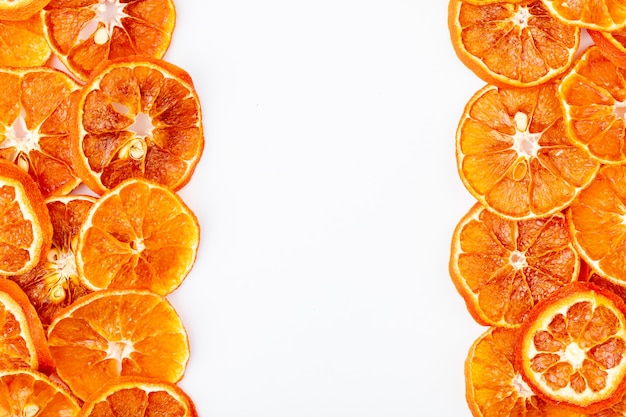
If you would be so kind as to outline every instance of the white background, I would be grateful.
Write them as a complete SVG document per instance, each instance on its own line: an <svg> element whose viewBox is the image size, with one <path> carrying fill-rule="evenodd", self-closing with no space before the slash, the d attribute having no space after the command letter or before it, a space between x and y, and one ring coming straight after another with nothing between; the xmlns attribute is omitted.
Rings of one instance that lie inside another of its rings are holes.
<svg viewBox="0 0 626 417"><path fill-rule="evenodd" d="M473 322L451 282L447 270L450 240L455 224L474 202L457 175L453 136L465 102L483 85L455 56L448 37L446 1L400 0L177 0L177 26L166 59L186 69L193 78L203 106L206 141L205 151L191 183L179 193L198 216L202 227L202 242L194 270L170 299L186 324L191 344L191 359L181 385L194 401L201 417L348 417L471 416L465 402L463 364L470 345L484 330Z"/></svg>

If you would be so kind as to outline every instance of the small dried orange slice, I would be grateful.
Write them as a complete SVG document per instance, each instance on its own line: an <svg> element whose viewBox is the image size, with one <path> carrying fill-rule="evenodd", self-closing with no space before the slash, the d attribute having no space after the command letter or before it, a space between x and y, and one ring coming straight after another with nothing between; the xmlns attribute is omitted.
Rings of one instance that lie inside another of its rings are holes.
<svg viewBox="0 0 626 417"><path fill-rule="evenodd" d="M194 417L198 415L194 404L190 397L179 387L175 384L165 381L154 379L138 377L121 377L108 383L99 390L90 396L84 404L77 417L123 416L136 417L157 415L161 416Z"/></svg>
<svg viewBox="0 0 626 417"><path fill-rule="evenodd" d="M139 54L159 58L163 57L169 46L175 25L176 14L173 0L143 0L139 1L117 0L51 0L45 7L42 13L46 37L55 54L71 73L84 82L99 64L106 60Z"/></svg>
<svg viewBox="0 0 626 417"><path fill-rule="evenodd" d="M621 1L605 0L542 0L543 4L549 10L551 14L566 24L583 28L607 31L613 31L618 30L626 26L626 9Z"/></svg>
<svg viewBox="0 0 626 417"><path fill-rule="evenodd" d="M92 196L70 194L72 195L49 198L46 202L53 227L52 243L46 255L35 268L25 274L9 277L21 287L28 296L36 310L45 329L56 312L70 304L82 296L90 292L80 281L76 264L75 252L77 247L79 230L96 200Z"/></svg>
<svg viewBox="0 0 626 417"><path fill-rule="evenodd" d="M76 258L79 274L85 286L93 290L107 289L140 288L149 289L161 295L167 295L179 286L190 271L195 261L199 244L200 230L196 216L176 193L158 184L139 179L132 179L124 182L99 198L90 211L81 228L76 251Z"/></svg>
<svg viewBox="0 0 626 417"><path fill-rule="evenodd" d="M576 411L591 414L602 410L619 402L626 389L626 306L620 297L591 283L575 282L557 291L538 304L521 327L516 349L516 365L532 390L547 401L560 404Z"/></svg>
<svg viewBox="0 0 626 417"><path fill-rule="evenodd" d="M623 117L626 110L626 69L619 68L604 55L597 46L589 46L581 56L574 66L563 78L559 86L559 95L565 111L565 123L569 137L579 146L585 149L597 160L606 164L622 163L626 161L626 125Z"/></svg>
<svg viewBox="0 0 626 417"><path fill-rule="evenodd" d="M504 88L488 85L479 90L468 102L458 126L456 137L456 150L458 170L461 179L470 193L489 209L504 217L512 219L524 219L547 216L566 208L580 191L594 178L600 164L572 142L566 134L563 119L563 114L555 83L547 83L542 86L522 89Z"/></svg>
<svg viewBox="0 0 626 417"><path fill-rule="evenodd" d="M86 185L100 195L128 178L142 178L162 184L176 191L189 181L203 150L204 141L200 103L189 75L181 69L165 61L136 56L111 61L99 70L84 87L75 107L76 120L72 123L74 167L76 172Z"/></svg>
<svg viewBox="0 0 626 417"><path fill-rule="evenodd" d="M583 414L577 414L548 402L537 396L523 379L520 373L515 367L514 347L519 331L515 329L496 327L491 327L475 340L470 349L465 362L466 390L466 399L473 416L478 417L524 416L535 417L583 417Z"/></svg>
<svg viewBox="0 0 626 417"><path fill-rule="evenodd" d="M0 157L15 163L32 177L38 184L45 198L52 195L66 195L79 185L80 181L71 167L68 119L71 96L80 87L67 74L51 68L38 67L36 68L0 68L0 83L3 87L3 94L0 100Z"/></svg>
<svg viewBox="0 0 626 417"><path fill-rule="evenodd" d="M481 324L508 327L517 327L523 322L537 303L559 288L575 280L579 271L579 258L574 248L565 217L561 212L545 218L523 221L515 221L504 219L476 204L459 222L453 234L449 267L451 277L474 319Z"/></svg>
<svg viewBox="0 0 626 417"><path fill-rule="evenodd" d="M580 42L580 29L566 24L551 16L539 0L522 2L514 1L482 2L476 5L475 1L449 0L448 23L452 45L459 59L479 77L491 84L520 87L527 87L541 84L565 72L573 61Z"/></svg>
<svg viewBox="0 0 626 417"><path fill-rule="evenodd" d="M0 373L0 415L28 417L35 416L59 416L72 417L77 415L81 407L78 401L67 389L44 374L26 369L16 369L12 370L2 369Z"/></svg>
<svg viewBox="0 0 626 417"><path fill-rule="evenodd" d="M19 368L28 368L48 373L54 369L43 328L35 310L31 304L27 296L16 283L5 278L0 278L0 369Z"/></svg>
<svg viewBox="0 0 626 417"><path fill-rule="evenodd" d="M23 274L35 267L48 250L52 237L52 226L48 211L38 186L25 172L12 163L0 158L0 275L6 276Z"/></svg>
<svg viewBox="0 0 626 417"><path fill-rule="evenodd" d="M45 65L51 56L52 52L44 35L42 21L38 13L25 20L12 21L0 19L0 55L0 67L32 67ZM2 1L1 4L6 4L6 1Z"/></svg>
<svg viewBox="0 0 626 417"><path fill-rule="evenodd" d="M72 392L81 399L85 400L107 383L120 376L141 376L160 379L174 383L182 379L189 357L189 343L183 323L177 313L167 299L148 290L103 290L86 295L59 312L48 328L48 342L59 378L68 385Z"/></svg>

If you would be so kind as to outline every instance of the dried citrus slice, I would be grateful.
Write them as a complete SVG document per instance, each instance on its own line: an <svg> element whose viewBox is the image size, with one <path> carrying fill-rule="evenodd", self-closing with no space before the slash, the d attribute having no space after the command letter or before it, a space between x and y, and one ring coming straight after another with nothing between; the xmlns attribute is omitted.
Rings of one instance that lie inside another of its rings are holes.
<svg viewBox="0 0 626 417"><path fill-rule="evenodd" d="M580 42L580 29L563 23L550 15L539 0L534 1L490 2L478 5L464 0L449 0L448 23L452 45L460 60L479 77L492 84L525 87L538 85L563 73L572 63Z"/></svg>
<svg viewBox="0 0 626 417"><path fill-rule="evenodd" d="M78 276L75 254L78 238L78 233L92 206L96 200L91 196L71 194L67 196L53 197L46 201L54 231L51 246L46 255L35 268L25 274L10 277L13 281L17 282L28 296L36 310L45 328L50 322L53 316L57 311L73 302L90 291L81 282Z"/></svg>
<svg viewBox="0 0 626 417"><path fill-rule="evenodd" d="M565 110L565 119L568 135L573 141L586 150L595 158L605 164L626 162L626 125L623 117L626 110L626 69L619 68L602 53L597 46L590 46L581 56L575 65L562 80L559 86L559 95Z"/></svg>
<svg viewBox="0 0 626 417"><path fill-rule="evenodd" d="M546 400L588 414L594 413L620 402L626 387L626 306L623 300L613 293L587 282L575 282L555 292L537 305L521 328L516 348L516 365L533 391Z"/></svg>
<svg viewBox="0 0 626 417"><path fill-rule="evenodd" d="M566 24L583 28L607 31L613 31L618 30L626 26L626 9L623 2L610 0L541 0L550 13Z"/></svg>
<svg viewBox="0 0 626 417"><path fill-rule="evenodd" d="M189 358L189 343L182 321L166 298L147 290L103 290L86 295L59 312L48 328L48 342L58 375L70 388L75 395L84 400L110 381L120 376L142 376L177 382L182 378Z"/></svg>
<svg viewBox="0 0 626 417"><path fill-rule="evenodd" d="M0 68L0 83L3 87L3 94L0 100L0 157L15 163L30 175L38 184L44 196L69 194L80 183L71 166L69 135L67 120L71 94L80 88L68 75L60 71L44 67L34 68Z"/></svg>
<svg viewBox="0 0 626 417"><path fill-rule="evenodd" d="M139 54L162 59L169 46L175 23L176 14L173 0L142 0L138 1L118 0L85 0L78 2L74 0L51 0L42 11L46 37L54 52L68 69L80 80L86 80L94 69L105 60Z"/></svg>
<svg viewBox="0 0 626 417"><path fill-rule="evenodd" d="M626 264L624 260L624 252L626 248L626 202L626 166L620 165L606 165L598 173L596 178L572 203L568 211L568 218L574 243L583 260L597 273L617 283L626 284Z"/></svg>
<svg viewBox="0 0 626 417"><path fill-rule="evenodd" d="M515 367L514 348L518 330L498 327L490 327L482 335L477 338L470 348L465 364L466 386L466 399L473 416L478 417L524 416L531 417L584 417L570 411L547 402L535 394L522 377Z"/></svg>
<svg viewBox="0 0 626 417"><path fill-rule="evenodd" d="M52 224L43 197L36 183L27 174L12 163L0 158L0 274L5 276L22 274L34 268L48 249L52 238Z"/></svg>
<svg viewBox="0 0 626 417"><path fill-rule="evenodd" d="M459 222L453 234L449 267L451 277L474 319L480 324L513 327L519 326L538 302L557 289L576 279L579 271L579 260L573 246L565 217L560 212L546 218L524 221L513 221L502 218L476 204Z"/></svg>
<svg viewBox="0 0 626 417"><path fill-rule="evenodd" d="M28 417L39 416L57 416L72 417L77 415L80 410L80 406L76 398L66 388L54 381L44 374L26 369L8 370L3 368L0 372L0 415Z"/></svg>
<svg viewBox="0 0 626 417"><path fill-rule="evenodd" d="M0 20L26 20L40 11L47 4L49 0L4 0L0 2Z"/></svg>
<svg viewBox="0 0 626 417"><path fill-rule="evenodd" d="M546 216L564 209L594 177L600 164L573 143L565 133L562 110L554 83L547 83L542 86L522 89L504 88L488 85L480 90L468 101L458 127L456 137L456 151L459 174L467 189L484 205L501 216L513 219L521 219Z"/></svg>
<svg viewBox="0 0 626 417"><path fill-rule="evenodd" d="M202 153L204 143L200 104L191 79L185 71L165 61L138 57L131 57L108 62L85 86L75 108L76 121L72 123L74 167L77 173L88 187L100 194L129 178L144 178L164 185L176 191L188 182Z"/></svg>
<svg viewBox="0 0 626 417"><path fill-rule="evenodd" d="M76 253L76 260L81 279L86 286L93 290L108 288L145 288L166 296L179 286L190 271L195 261L199 244L200 232L197 218L178 195L163 186L140 179L130 179L106 193L95 203L81 228Z"/></svg>
<svg viewBox="0 0 626 417"><path fill-rule="evenodd" d="M606 32L602 31L588 30L588 33L593 42L606 57L616 65L623 68L626 67L626 30L621 30L613 32Z"/></svg>
<svg viewBox="0 0 626 417"><path fill-rule="evenodd" d="M78 417L92 417L115 416L140 417L157 415L161 416L194 417L198 415L192 400L184 391L175 384L160 380L138 377L122 377L109 383L90 396L82 407Z"/></svg>
<svg viewBox="0 0 626 417"><path fill-rule="evenodd" d="M0 67L27 67L40 66L45 64L51 56L52 52L44 35L42 22L39 14L36 14L25 20L14 21L0 20L0 43L2 46L0 49ZM6 4L6 1L1 1L2 4Z"/></svg>
<svg viewBox="0 0 626 417"><path fill-rule="evenodd" d="M24 367L49 373L53 368L52 359L49 352L44 331L36 312L25 293L21 290L17 284L5 278L0 278L0 369L19 368Z"/></svg>

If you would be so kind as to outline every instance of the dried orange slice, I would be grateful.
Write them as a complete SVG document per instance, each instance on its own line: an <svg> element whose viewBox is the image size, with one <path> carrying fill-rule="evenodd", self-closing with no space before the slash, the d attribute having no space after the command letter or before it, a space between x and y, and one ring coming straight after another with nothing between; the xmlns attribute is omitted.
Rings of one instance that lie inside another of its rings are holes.
<svg viewBox="0 0 626 417"><path fill-rule="evenodd" d="M164 185L176 191L188 182L202 153L204 142L200 103L189 75L181 69L165 61L138 57L131 57L111 61L97 72L84 87L75 108L76 121L72 122L74 167L79 176L94 192L101 194L129 178L144 178Z"/></svg>
<svg viewBox="0 0 626 417"><path fill-rule="evenodd" d="M44 35L42 22L39 14L36 14L25 20L12 21L0 19L0 43L2 46L0 49L0 67L28 67L41 66L45 64L51 56L52 52ZM2 1L1 4L6 4L6 1Z"/></svg>
<svg viewBox="0 0 626 417"><path fill-rule="evenodd" d="M13 370L1 369L0 374L0 415L29 417L30 416L59 416L72 417L77 415L81 408L77 400L66 388L52 380L44 374L26 369Z"/></svg>
<svg viewBox="0 0 626 417"><path fill-rule="evenodd" d="M176 13L173 0L143 0L139 1L117 0L85 0L78 2L74 0L51 0L42 11L46 37L53 50L63 64L80 80L86 80L95 68L104 61L121 57L140 54L157 58L162 58L169 47L175 24Z"/></svg>
<svg viewBox="0 0 626 417"><path fill-rule="evenodd" d="M574 248L565 217L561 212L538 220L514 221L501 218L476 204L459 222L453 234L449 267L451 277L457 289L464 299L468 309L475 320L480 324L513 327L519 326L538 302L559 288L575 280L579 271L579 260Z"/></svg>
<svg viewBox="0 0 626 417"><path fill-rule="evenodd" d="M175 384L160 380L137 377L120 377L106 385L89 397L77 417L125 416L132 417L151 416L155 415L185 417L197 417L197 412L194 404L190 397L180 388Z"/></svg>
<svg viewBox="0 0 626 417"><path fill-rule="evenodd" d="M19 284L31 301L37 312L45 329L50 322L52 318L57 311L73 302L90 291L80 281L76 264L75 252L78 244L78 233L96 199L90 196L73 194L67 196L53 197L46 201L54 231L51 246L46 255L35 268L25 274L9 277L14 281Z"/></svg>
<svg viewBox="0 0 626 417"><path fill-rule="evenodd" d="M6 0L0 2L0 20L25 20L29 18L42 10L43 7L47 4L49 0Z"/></svg>
<svg viewBox="0 0 626 417"><path fill-rule="evenodd" d="M514 346L519 330L497 327L490 327L482 335L477 338L470 348L465 364L466 386L466 399L473 416L478 417L524 416L533 417L583 417L583 414L576 414L568 410L544 401L541 397L537 396L523 379L520 373L515 367Z"/></svg>
<svg viewBox="0 0 626 417"><path fill-rule="evenodd" d="M626 390L626 307L623 300L613 293L587 282L575 282L557 291L537 305L521 328L516 348L516 365L533 391L546 400L589 415L618 403Z"/></svg>
<svg viewBox="0 0 626 417"><path fill-rule="evenodd" d="M93 290L108 288L145 288L166 296L179 286L190 271L195 261L199 244L200 232L198 221L195 215L177 194L158 184L139 179L132 179L126 181L104 195L95 203L80 230L76 253L77 267L84 285Z"/></svg>
<svg viewBox="0 0 626 417"><path fill-rule="evenodd" d="M172 306L165 298L147 290L103 290L86 295L59 312L48 328L48 342L58 375L80 399L84 400L107 383L120 376L142 376L177 382L182 378L189 358L189 343L183 323Z"/></svg>
<svg viewBox="0 0 626 417"><path fill-rule="evenodd" d="M0 278L0 369L20 368L24 367L49 373L54 368L48 347L44 330L35 310L26 295L16 283L5 278Z"/></svg>
<svg viewBox="0 0 626 417"><path fill-rule="evenodd" d="M480 90L468 101L458 127L456 137L456 152L459 175L470 193L492 211L511 219L524 219L546 216L564 209L594 177L600 164L572 142L565 133L562 110L554 83L547 83L542 86L522 89L504 88L488 85Z"/></svg>
<svg viewBox="0 0 626 417"><path fill-rule="evenodd" d="M69 135L67 120L71 94L80 88L66 73L50 68L39 67L35 68L0 68L0 83L3 87L3 95L0 101L0 157L15 163L30 175L39 185L44 197L68 194L81 183L71 166Z"/></svg>
<svg viewBox="0 0 626 417"><path fill-rule="evenodd" d="M581 56L575 65L562 80L559 86L559 95L565 110L565 119L568 135L577 145L585 149L596 159L606 164L626 162L626 126L623 115L626 111L626 69L619 68L602 53L597 46L590 46Z"/></svg>
<svg viewBox="0 0 626 417"><path fill-rule="evenodd" d="M36 183L23 171L12 163L0 158L0 274L5 276L23 274L35 267L48 249L52 238L52 224L43 197Z"/></svg>
<svg viewBox="0 0 626 417"><path fill-rule="evenodd" d="M610 0L542 0L544 5L550 12L554 16L566 24L583 28L607 31L613 31L618 30L626 26L626 9L623 2Z"/></svg>
<svg viewBox="0 0 626 417"><path fill-rule="evenodd" d="M568 211L568 218L574 243L583 260L597 273L610 280L622 285L626 284L626 263L624 259L624 252L626 248L626 202L626 166L620 165L606 165L601 169L592 183L572 203Z"/></svg>
<svg viewBox="0 0 626 417"><path fill-rule="evenodd" d="M479 5L463 0L449 0L448 23L452 45L459 59L478 76L490 84L527 87L541 84L565 72L573 61L580 42L580 29L563 23L551 16L539 0L522 2L516 1L483 2Z"/></svg>

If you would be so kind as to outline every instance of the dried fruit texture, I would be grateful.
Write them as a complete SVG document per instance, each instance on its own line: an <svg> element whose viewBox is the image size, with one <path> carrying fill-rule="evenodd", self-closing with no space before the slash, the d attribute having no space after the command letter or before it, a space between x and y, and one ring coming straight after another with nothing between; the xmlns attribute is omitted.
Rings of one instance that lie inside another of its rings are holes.
<svg viewBox="0 0 626 417"><path fill-rule="evenodd" d="M25 20L12 21L0 19L0 44L3 46L0 49L0 67L33 67L45 65L51 56L52 52L50 47L44 36L43 27L39 14L36 14ZM7 2L0 2L4 4Z"/></svg>
<svg viewBox="0 0 626 417"><path fill-rule="evenodd" d="M583 416L545 401L531 390L515 367L514 348L518 330L496 327L490 327L474 342L469 351L465 364L466 388L466 398L473 415L483 417L521 416L532 417L583 417Z"/></svg>
<svg viewBox="0 0 626 417"><path fill-rule="evenodd" d="M133 55L144 55L156 58L162 58L169 47L175 24L176 13L173 0L85 0L81 1L69 0L51 0L42 12L46 38L54 52L71 72L80 80L85 81L99 64L108 60Z"/></svg>
<svg viewBox="0 0 626 417"><path fill-rule="evenodd" d="M597 46L590 46L563 79L559 86L559 94L565 110L565 122L568 135L577 145L586 150L598 161L608 164L626 163L626 147L624 114L626 110L624 102L626 98L626 70L618 67L605 56Z"/></svg>
<svg viewBox="0 0 626 417"><path fill-rule="evenodd" d="M566 24L577 27L607 31L616 31L626 26L626 9L622 1L604 0L587 0L583 1L575 0L542 0L545 6L550 12L554 16Z"/></svg>
<svg viewBox="0 0 626 417"><path fill-rule="evenodd" d="M7 276L26 273L36 266L49 247L52 237L52 224L42 195L36 183L24 172L12 163L0 158L0 275Z"/></svg>
<svg viewBox="0 0 626 417"><path fill-rule="evenodd" d="M99 69L84 87L75 107L75 119L72 124L72 151L75 171L85 184L95 192L101 194L129 178L143 178L163 185L173 190L180 190L189 180L203 152L204 140L200 104L190 76L183 70L165 61L136 56L111 61Z"/></svg>
<svg viewBox="0 0 626 417"><path fill-rule="evenodd" d="M618 403L626 390L626 310L625 302L613 293L590 283L577 282L564 287L542 301L531 313L527 321L522 325L516 347L516 365L533 391L546 400L585 414L596 413Z"/></svg>
<svg viewBox="0 0 626 417"><path fill-rule="evenodd" d="M551 15L539 0L519 2L495 1L482 2L459 0L451 0L449 4L448 17L448 25L452 44L459 59L479 77L491 84L521 87L538 85L558 76L566 70L572 62L580 42L580 29L563 23Z"/></svg>
<svg viewBox="0 0 626 417"><path fill-rule="evenodd" d="M107 383L120 376L139 376L155 378L175 383L182 378L189 358L189 345L186 332L182 322L174 309L165 298L147 290L102 290L84 296L58 314L48 328L48 342L58 375L80 399L85 400Z"/></svg>
<svg viewBox="0 0 626 417"><path fill-rule="evenodd" d="M0 20L5 20L20 21L25 20L40 12L44 6L48 3L49 0L5 0L0 2Z"/></svg>
<svg viewBox="0 0 626 417"><path fill-rule="evenodd" d="M70 155L69 132L67 121L71 95L78 91L79 86L66 74L60 71L45 67L35 68L0 68L0 84L4 88L0 104L0 157L12 162L28 173L38 185L44 197L67 194L79 185L80 181L74 172Z"/></svg>
<svg viewBox="0 0 626 417"><path fill-rule="evenodd" d="M35 268L25 274L9 277L19 285L29 297L46 329L56 313L90 291L80 281L76 264L75 252L77 247L79 230L96 200L92 197L81 195L69 195L49 199L46 203L53 227L52 243L46 255Z"/></svg>
<svg viewBox="0 0 626 417"><path fill-rule="evenodd" d="M20 416L24 417L39 416L59 416L69 417L76 416L81 408L76 398L65 388L44 374L26 369L12 370L2 369L0 373L0 414L6 416Z"/></svg>
<svg viewBox="0 0 626 417"><path fill-rule="evenodd" d="M167 295L179 286L192 268L196 258L200 237L199 221L177 194L158 184L138 179L130 179L106 193L94 204L80 230L76 254L76 260L80 277L86 287L95 290L105 289L140 288L148 289L162 295Z"/></svg>
<svg viewBox="0 0 626 417"><path fill-rule="evenodd" d="M77 417L113 417L117 416L134 417L140 417L157 415L183 417L198 417L195 407L189 396L176 385L169 382L145 378L131 377L122 377L109 383L88 398Z"/></svg>
<svg viewBox="0 0 626 417"><path fill-rule="evenodd" d="M626 30L623 29L615 32L609 32L590 30L587 31L590 37L603 55L617 66L622 68L626 67Z"/></svg>
<svg viewBox="0 0 626 417"><path fill-rule="evenodd" d="M474 95L467 104L460 120L456 135L456 153L459 174L468 191L486 207L504 217L515 219L543 217L559 211L569 205L579 192L590 183L599 168L599 163L578 147L567 137L563 122L563 114L556 90L556 84L548 83L541 86L524 89L500 88L490 85L485 86Z"/></svg>
<svg viewBox="0 0 626 417"><path fill-rule="evenodd" d="M558 213L546 218L523 221L513 221L502 218L484 209L480 204L476 204L458 223L453 236L449 268L452 280L475 320L481 324L511 327L517 327L525 320L534 306L540 301L559 288L575 280L579 272L579 258L574 248L564 215Z"/></svg>

